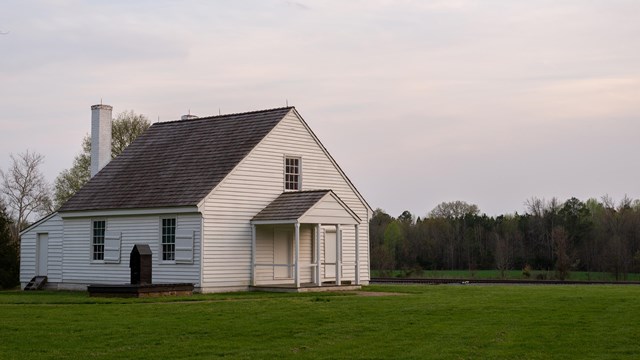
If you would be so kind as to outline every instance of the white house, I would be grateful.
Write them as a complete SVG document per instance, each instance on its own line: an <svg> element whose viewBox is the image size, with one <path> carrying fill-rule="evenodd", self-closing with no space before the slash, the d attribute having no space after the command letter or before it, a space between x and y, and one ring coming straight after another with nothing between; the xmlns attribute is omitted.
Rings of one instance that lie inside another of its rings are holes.
<svg viewBox="0 0 640 360"><path fill-rule="evenodd" d="M158 123L154 124L119 156L110 162L111 105L93 105L92 110L92 179L55 213L40 220L22 232L20 277L24 287L34 276L47 276L47 289L85 289L90 284L125 284L130 280L129 256L134 244L148 244L153 252L153 283L194 283L197 290L204 292L248 289L252 286L279 285L295 288L333 284L367 284L370 276L368 222L372 214L372 209L296 110L292 107Z"/></svg>

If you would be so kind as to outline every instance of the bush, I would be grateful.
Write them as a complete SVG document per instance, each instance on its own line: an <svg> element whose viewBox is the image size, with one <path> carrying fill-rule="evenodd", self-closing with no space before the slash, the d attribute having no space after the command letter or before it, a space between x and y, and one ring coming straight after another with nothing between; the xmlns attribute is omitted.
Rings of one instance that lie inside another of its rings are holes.
<svg viewBox="0 0 640 360"><path fill-rule="evenodd" d="M522 271L523 276L528 279L531 277L531 272L532 270L530 265L526 263Z"/></svg>

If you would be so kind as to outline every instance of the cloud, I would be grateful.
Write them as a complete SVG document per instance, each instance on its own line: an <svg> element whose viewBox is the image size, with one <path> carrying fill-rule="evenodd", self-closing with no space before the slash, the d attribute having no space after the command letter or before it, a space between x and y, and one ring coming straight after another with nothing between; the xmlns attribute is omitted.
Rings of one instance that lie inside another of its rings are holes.
<svg viewBox="0 0 640 360"><path fill-rule="evenodd" d="M166 32L154 32L151 24L124 20L119 22L117 14L94 13L88 9L79 8L72 13L67 13L61 9L55 8L48 12L36 11L29 17L17 23L15 34L10 41L4 43L4 49L13 55L9 57L2 57L0 71L11 73L18 71L29 71L35 68L60 64L66 65L73 64L75 70L83 66L98 68L109 64L142 61L146 62L186 56L187 50L178 37Z"/></svg>
<svg viewBox="0 0 640 360"><path fill-rule="evenodd" d="M294 104L374 207L380 206L397 215L405 208L421 215L439 202L456 200L477 201L482 209L493 213L515 210L530 196L564 196L574 190L594 196L618 191L637 197L635 184L625 181L640 176L635 156L640 149L630 136L639 132L637 99L640 95L638 68L640 27L633 17L640 9L637 2L513 1L329 1L317 2L276 0L236 2L112 1L98 6L91 2L70 0L39 3L13 2L0 13L0 25L12 34L0 37L2 85L0 89L1 114L0 153L21 152L27 144L47 154L48 178L69 166L84 134L89 131L89 106L102 98L117 110L133 109L154 119L173 120L190 110L199 115L235 112Z"/></svg>

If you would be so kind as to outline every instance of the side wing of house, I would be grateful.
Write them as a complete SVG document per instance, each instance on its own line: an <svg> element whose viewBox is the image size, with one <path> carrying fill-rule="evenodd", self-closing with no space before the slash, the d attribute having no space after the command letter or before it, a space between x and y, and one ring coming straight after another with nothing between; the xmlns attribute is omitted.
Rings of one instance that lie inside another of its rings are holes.
<svg viewBox="0 0 640 360"><path fill-rule="evenodd" d="M24 232L21 237L20 252L20 281L23 287L35 276L48 276L48 283L57 283L62 281L62 261L63 225L61 217L56 212L33 226Z"/></svg>
<svg viewBox="0 0 640 360"><path fill-rule="evenodd" d="M148 244L153 254L152 279L154 283L193 283L199 287L200 275L201 217L198 213L185 214L168 212L158 214L120 215L116 213L88 216L64 217L63 272L64 288L81 288L89 284L121 284L130 282L129 256L135 244ZM163 246L164 243L173 243L173 246Z"/></svg>
<svg viewBox="0 0 640 360"><path fill-rule="evenodd" d="M288 159L297 159L301 176L297 190L331 189L362 221L359 232L360 266L360 279L365 284L369 279L369 256L368 221L371 215L371 210L346 177L330 157L295 110L291 110L284 118L250 153L200 204L200 210L203 215L203 255L202 282L204 291L225 288L245 288L250 284L251 272L251 219L276 198L285 191L285 165ZM355 230L350 227L344 229L342 235L344 239L343 257L348 261L355 262ZM312 228L303 226L301 230L301 237L312 237ZM344 278L355 278L355 268L344 270ZM301 246L300 252L304 254L313 252Z"/></svg>

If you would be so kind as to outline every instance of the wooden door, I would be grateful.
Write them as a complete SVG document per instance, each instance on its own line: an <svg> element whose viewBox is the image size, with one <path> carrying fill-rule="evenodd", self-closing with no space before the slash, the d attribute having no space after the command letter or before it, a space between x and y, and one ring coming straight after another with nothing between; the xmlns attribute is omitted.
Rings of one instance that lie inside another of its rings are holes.
<svg viewBox="0 0 640 360"><path fill-rule="evenodd" d="M286 267L282 266L276 266L274 269L274 279L288 279L292 278L292 271L291 266L293 262L292 256L293 254L293 241L292 230L276 229L274 233L274 264L284 265L282 264L290 265Z"/></svg>
<svg viewBox="0 0 640 360"><path fill-rule="evenodd" d="M36 276L47 276L48 270L48 234L37 234L37 252L36 256L37 260L36 269Z"/></svg>
<svg viewBox="0 0 640 360"><path fill-rule="evenodd" d="M336 262L336 231L326 231L325 235L324 250L324 263L327 265L324 265L324 278L335 278L336 274L335 272L336 268L335 264Z"/></svg>

